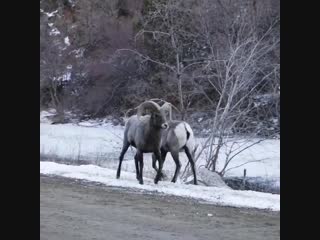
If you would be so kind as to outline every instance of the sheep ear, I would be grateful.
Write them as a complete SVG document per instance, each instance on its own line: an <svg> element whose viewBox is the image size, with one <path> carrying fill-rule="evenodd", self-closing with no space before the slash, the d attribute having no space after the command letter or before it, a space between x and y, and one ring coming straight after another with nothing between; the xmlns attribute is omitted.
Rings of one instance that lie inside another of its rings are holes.
<svg viewBox="0 0 320 240"><path fill-rule="evenodd" d="M172 104L167 102L165 103L161 106L161 110L162 109L165 111L169 113L169 119L172 120Z"/></svg>

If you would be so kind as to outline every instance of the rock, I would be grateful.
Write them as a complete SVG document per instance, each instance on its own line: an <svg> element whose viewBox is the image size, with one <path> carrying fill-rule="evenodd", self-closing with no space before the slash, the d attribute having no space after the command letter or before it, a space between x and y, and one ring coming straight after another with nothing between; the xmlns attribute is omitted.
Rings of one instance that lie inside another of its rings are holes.
<svg viewBox="0 0 320 240"><path fill-rule="evenodd" d="M220 175L215 172L210 171L207 169L203 167L202 167L197 170L198 174L199 180L205 184L206 186L210 186L224 188L231 189L223 180Z"/></svg>
<svg viewBox="0 0 320 240"><path fill-rule="evenodd" d="M280 179L277 177L272 178L272 177L268 178L256 177L247 177L245 187L243 185L243 178L239 177L225 177L224 180L229 187L236 190L249 190L254 191L271 193L276 194L280 194Z"/></svg>

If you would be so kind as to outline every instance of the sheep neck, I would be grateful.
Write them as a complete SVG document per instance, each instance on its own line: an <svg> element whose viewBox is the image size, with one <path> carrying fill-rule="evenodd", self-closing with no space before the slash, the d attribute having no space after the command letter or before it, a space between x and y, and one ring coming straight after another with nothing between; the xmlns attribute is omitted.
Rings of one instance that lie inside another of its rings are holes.
<svg viewBox="0 0 320 240"><path fill-rule="evenodd" d="M148 145L153 142L154 143L157 145L160 144L161 139L162 129L151 124L150 120L146 126L145 131L145 136L147 140L146 143L148 143ZM157 140L159 141L156 141Z"/></svg>

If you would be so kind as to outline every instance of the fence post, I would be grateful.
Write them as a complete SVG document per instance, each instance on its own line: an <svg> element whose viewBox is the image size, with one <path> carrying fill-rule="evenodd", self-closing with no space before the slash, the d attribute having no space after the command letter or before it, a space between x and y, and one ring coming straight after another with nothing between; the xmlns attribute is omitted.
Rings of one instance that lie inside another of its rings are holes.
<svg viewBox="0 0 320 240"><path fill-rule="evenodd" d="M242 184L242 189L245 190L246 180L246 169L244 169L244 172Z"/></svg>

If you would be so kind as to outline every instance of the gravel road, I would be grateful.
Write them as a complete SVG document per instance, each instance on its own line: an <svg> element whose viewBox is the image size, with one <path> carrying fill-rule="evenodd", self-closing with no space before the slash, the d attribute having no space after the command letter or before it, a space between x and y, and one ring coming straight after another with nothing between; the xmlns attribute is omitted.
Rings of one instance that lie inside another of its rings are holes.
<svg viewBox="0 0 320 240"><path fill-rule="evenodd" d="M100 184L93 183L59 177L40 175L40 236L42 240L80 240L84 239L125 240L123 239L156 240L191 240L195 239L202 240L212 239L235 240L249 240L280 239L280 213L257 210L215 206L207 204L201 204L191 199L179 198L171 196L152 195L141 192L134 192L129 189L110 188Z"/></svg>

